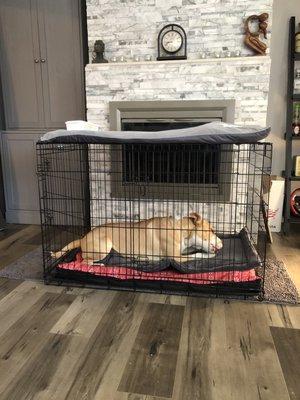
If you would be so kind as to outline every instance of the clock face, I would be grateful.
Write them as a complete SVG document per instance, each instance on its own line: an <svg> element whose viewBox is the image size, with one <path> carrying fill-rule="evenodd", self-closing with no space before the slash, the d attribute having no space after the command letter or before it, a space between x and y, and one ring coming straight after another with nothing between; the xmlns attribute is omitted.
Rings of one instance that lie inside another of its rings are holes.
<svg viewBox="0 0 300 400"><path fill-rule="evenodd" d="M163 36L162 41L162 45L165 51L169 53L174 53L178 51L181 47L183 43L183 39L180 33L174 30L170 31L169 31Z"/></svg>

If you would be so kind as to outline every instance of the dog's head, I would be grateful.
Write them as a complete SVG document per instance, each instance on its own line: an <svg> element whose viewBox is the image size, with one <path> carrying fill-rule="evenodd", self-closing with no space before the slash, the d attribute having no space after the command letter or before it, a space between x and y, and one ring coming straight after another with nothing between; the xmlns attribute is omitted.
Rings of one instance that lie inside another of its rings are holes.
<svg viewBox="0 0 300 400"><path fill-rule="evenodd" d="M188 219L188 236L186 240L188 247L193 247L197 249L205 251L207 253L215 253L220 250L223 246L221 239L216 236L213 229L208 221L204 219L203 220L198 213L194 212L189 215Z"/></svg>

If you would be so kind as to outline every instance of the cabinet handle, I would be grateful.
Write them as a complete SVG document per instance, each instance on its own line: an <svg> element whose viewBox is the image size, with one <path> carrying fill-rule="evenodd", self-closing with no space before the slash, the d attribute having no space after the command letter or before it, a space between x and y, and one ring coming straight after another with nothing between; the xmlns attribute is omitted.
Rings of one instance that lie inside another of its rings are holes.
<svg viewBox="0 0 300 400"><path fill-rule="evenodd" d="M39 63L40 60L36 58L34 60L35 63Z"/></svg>
<svg viewBox="0 0 300 400"><path fill-rule="evenodd" d="M45 63L47 61L44 59L39 60L43 63Z"/></svg>

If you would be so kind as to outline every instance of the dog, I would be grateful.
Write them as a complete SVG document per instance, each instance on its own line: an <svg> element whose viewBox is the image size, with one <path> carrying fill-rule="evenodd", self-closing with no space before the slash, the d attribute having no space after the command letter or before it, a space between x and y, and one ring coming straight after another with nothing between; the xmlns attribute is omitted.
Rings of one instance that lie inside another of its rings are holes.
<svg viewBox="0 0 300 400"><path fill-rule="evenodd" d="M188 216L178 219L171 217L156 217L146 220L142 220L138 222L131 222L109 223L95 228L82 238L74 241L70 243L61 250L50 254L56 259L64 255L67 251L80 247L82 252L82 257L85 263L90 265L97 261L104 259L110 252L113 249L124 257L136 258L142 261L158 261L163 258L168 258L173 259L179 262L215 257L216 253L223 248L221 239L217 237L209 222L201 217L198 213L194 212ZM190 247L198 252L191 254L184 254Z"/></svg>

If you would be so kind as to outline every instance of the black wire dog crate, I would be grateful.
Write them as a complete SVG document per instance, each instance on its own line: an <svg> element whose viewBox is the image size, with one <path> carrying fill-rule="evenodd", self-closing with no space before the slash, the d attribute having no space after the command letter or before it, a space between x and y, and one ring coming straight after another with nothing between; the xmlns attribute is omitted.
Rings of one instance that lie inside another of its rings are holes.
<svg viewBox="0 0 300 400"><path fill-rule="evenodd" d="M37 146L41 217L43 244L44 278L46 283L85 285L123 290L148 291L167 293L250 296L263 294L266 257L266 236L265 227L268 204L267 196L263 194L264 180L270 176L272 148L270 143L236 144L158 143L109 143L104 140L100 143L63 142L63 138L60 143L39 142Z"/></svg>

